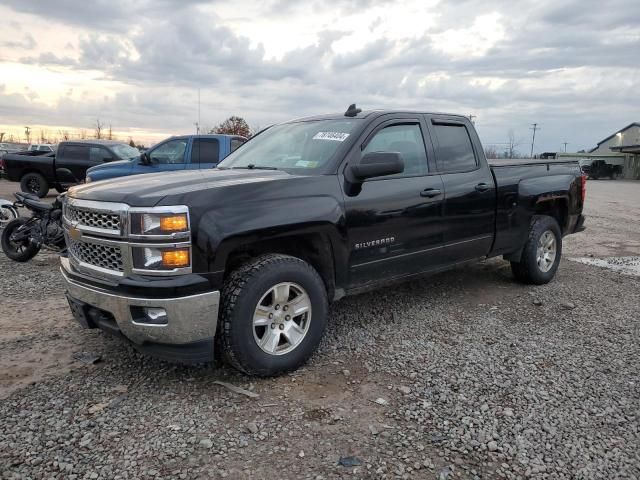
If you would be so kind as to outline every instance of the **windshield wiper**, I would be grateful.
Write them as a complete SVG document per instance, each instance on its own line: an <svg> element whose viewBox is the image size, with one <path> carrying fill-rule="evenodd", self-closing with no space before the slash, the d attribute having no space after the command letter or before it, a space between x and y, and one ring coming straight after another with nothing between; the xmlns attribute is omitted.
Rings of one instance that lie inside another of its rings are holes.
<svg viewBox="0 0 640 480"><path fill-rule="evenodd" d="M262 170L278 170L278 168L269 166L263 166L252 164L248 164L250 165L243 166L231 167L231 169L247 169L251 170L255 169Z"/></svg>

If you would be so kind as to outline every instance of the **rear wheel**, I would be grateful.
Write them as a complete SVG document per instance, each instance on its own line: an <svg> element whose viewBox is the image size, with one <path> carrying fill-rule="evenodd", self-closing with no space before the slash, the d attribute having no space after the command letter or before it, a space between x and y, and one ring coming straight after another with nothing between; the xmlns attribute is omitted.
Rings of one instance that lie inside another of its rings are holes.
<svg viewBox="0 0 640 480"><path fill-rule="evenodd" d="M562 248L562 237L560 227L554 218L547 216L537 216L532 220L528 238L523 250L519 262L511 262L512 271L517 280L525 283L541 285L550 282L555 275L561 258Z"/></svg>
<svg viewBox="0 0 640 480"><path fill-rule="evenodd" d="M36 194L40 199L46 196L49 190L49 185L45 178L41 174L33 172L35 173L29 173L23 176L21 180L21 190L24 192Z"/></svg>
<svg viewBox="0 0 640 480"><path fill-rule="evenodd" d="M220 318L220 342L225 360L235 368L247 374L262 376L273 376L294 370L304 364L317 348L324 332L327 319L327 295L323 281L312 266L300 259L286 255L268 254L257 258L231 273L223 288Z"/></svg>
<svg viewBox="0 0 640 480"><path fill-rule="evenodd" d="M18 218L8 223L2 232L1 239L1 243L2 249L6 256L12 260L19 262L26 262L31 259L39 252L40 248L35 244L31 243L28 235L23 238L18 239L15 237L21 233L19 229L29 220L25 218Z"/></svg>

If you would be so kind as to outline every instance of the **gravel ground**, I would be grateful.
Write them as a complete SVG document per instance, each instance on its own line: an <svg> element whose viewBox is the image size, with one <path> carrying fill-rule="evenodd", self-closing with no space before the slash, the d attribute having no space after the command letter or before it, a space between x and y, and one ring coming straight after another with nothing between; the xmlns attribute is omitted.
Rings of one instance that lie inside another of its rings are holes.
<svg viewBox="0 0 640 480"><path fill-rule="evenodd" d="M332 306L330 327L320 349L305 369L276 379L253 379L219 367L178 367L141 356L119 341L75 326L62 297L54 257L45 255L30 264L18 265L0 257L0 429L0 478L110 479L115 478L289 478L293 479L380 478L450 479L457 478L640 478L640 351L639 342L640 278L606 268L564 260L555 281L541 288L514 284L506 263L496 259L426 279L343 300ZM622 235L608 216L593 219L593 236L587 232L567 239L567 252L577 257L638 256L638 228L624 223ZM82 350L101 355L101 362L85 365L72 357ZM256 398L232 391L215 381L225 382L248 390ZM638 207L619 211L637 218ZM609 232L621 239L619 247L612 246ZM598 182L592 189L607 188L615 182ZM592 202L599 208L597 191Z"/></svg>

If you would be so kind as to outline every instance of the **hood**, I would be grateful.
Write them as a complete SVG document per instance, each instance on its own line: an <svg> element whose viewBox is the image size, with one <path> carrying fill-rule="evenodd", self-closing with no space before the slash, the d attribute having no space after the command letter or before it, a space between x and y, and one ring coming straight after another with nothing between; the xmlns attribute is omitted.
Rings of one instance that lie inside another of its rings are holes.
<svg viewBox="0 0 640 480"><path fill-rule="evenodd" d="M68 196L74 198L97 201L125 203L132 206L155 206L164 198L168 196L180 196L195 192L252 183L256 184L296 177L283 171L259 170L229 170L209 169L207 170L192 170L136 175L128 177L122 177L76 186L69 189Z"/></svg>
<svg viewBox="0 0 640 480"><path fill-rule="evenodd" d="M114 168L114 164L117 167L127 166L131 164L132 160L119 160L117 161L113 161L106 163L94 166L87 169L87 174L89 174L96 171L100 171L106 169Z"/></svg>

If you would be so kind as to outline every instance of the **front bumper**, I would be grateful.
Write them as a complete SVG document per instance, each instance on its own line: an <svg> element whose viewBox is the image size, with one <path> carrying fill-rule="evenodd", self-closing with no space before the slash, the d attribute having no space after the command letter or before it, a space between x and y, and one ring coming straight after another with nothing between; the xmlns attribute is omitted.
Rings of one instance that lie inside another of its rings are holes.
<svg viewBox="0 0 640 480"><path fill-rule="evenodd" d="M220 296L219 290L174 298L149 298L121 295L92 286L83 285L70 277L69 259L61 257L61 272L66 283L67 293L71 309L77 321L86 328L98 328L125 338L139 350L164 359L186 363L199 363L213 360L213 341L216 330ZM143 311L145 307L165 310L166 316L163 324L151 324Z"/></svg>

